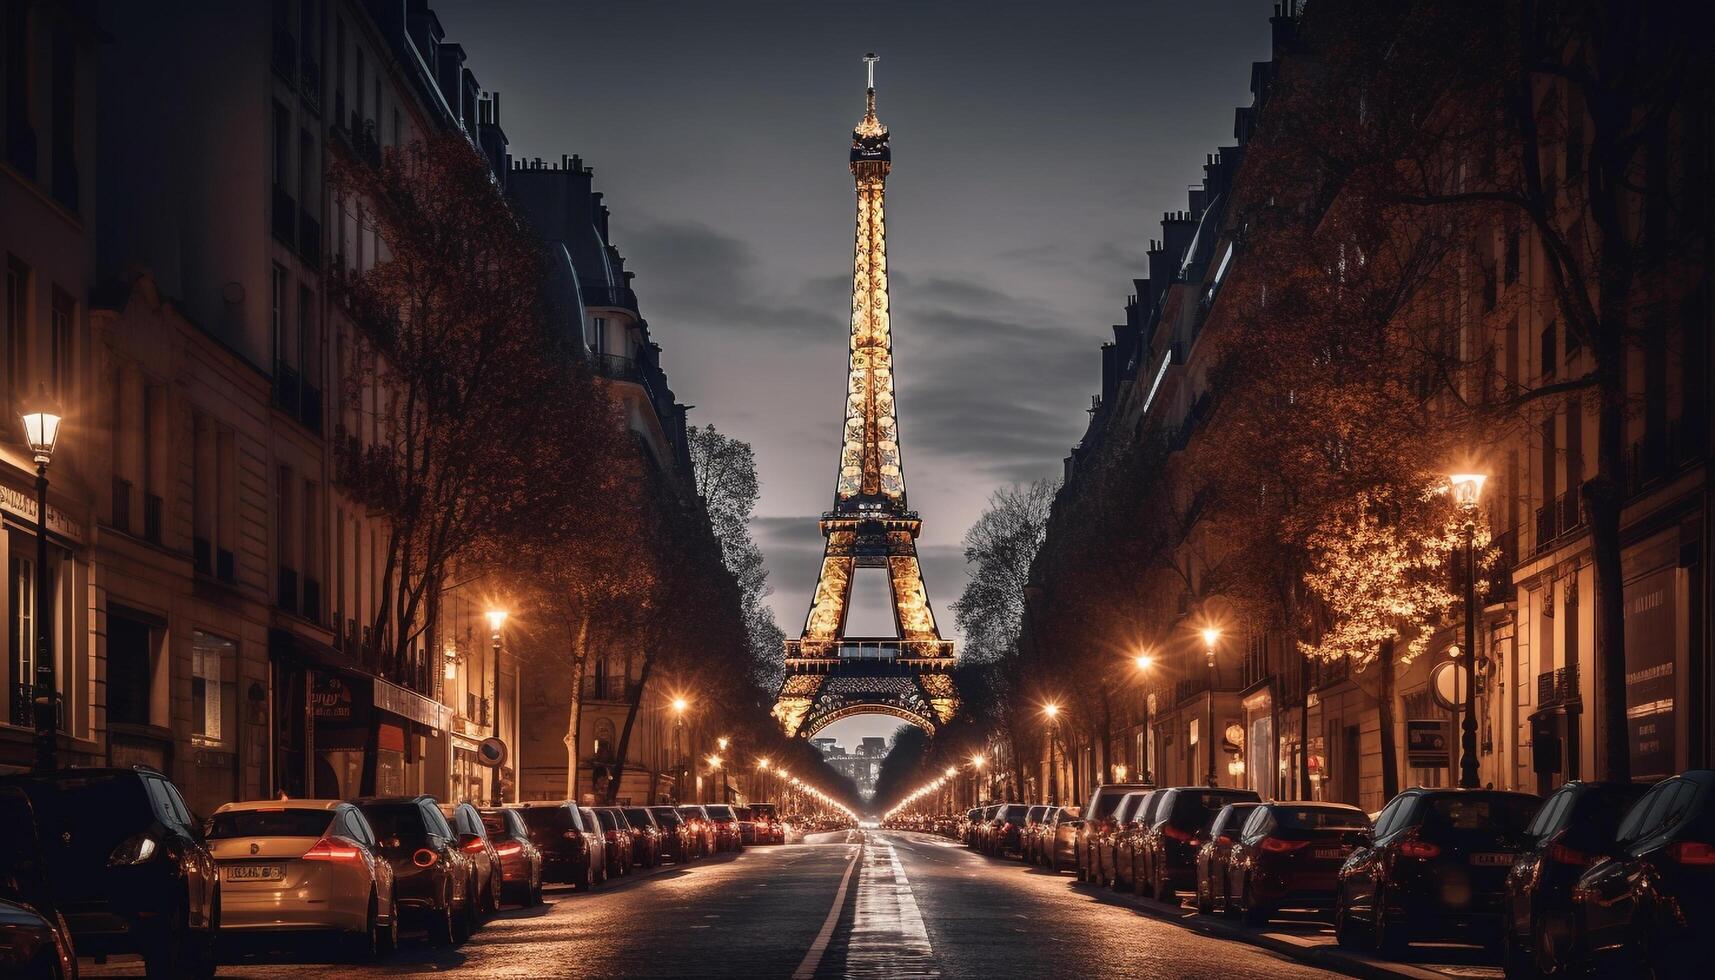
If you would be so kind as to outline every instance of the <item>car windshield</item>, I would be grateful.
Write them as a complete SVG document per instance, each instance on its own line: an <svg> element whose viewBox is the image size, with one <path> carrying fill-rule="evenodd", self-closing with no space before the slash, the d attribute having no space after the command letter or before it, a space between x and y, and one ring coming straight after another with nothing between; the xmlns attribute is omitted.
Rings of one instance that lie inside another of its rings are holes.
<svg viewBox="0 0 1715 980"><path fill-rule="evenodd" d="M1487 831L1505 834L1521 834L1529 824L1541 801L1529 796L1504 794L1446 795L1430 797L1423 823L1426 828L1462 831Z"/></svg>
<svg viewBox="0 0 1715 980"><path fill-rule="evenodd" d="M396 803L392 804L372 804L361 808L372 827L376 840L383 841L395 837L405 840L420 840L428 835L421 809L416 803Z"/></svg>
<svg viewBox="0 0 1715 980"><path fill-rule="evenodd" d="M1222 807L1234 802L1255 800L1255 795L1247 791L1229 792L1190 790L1180 790L1175 793L1172 811L1168 816L1171 823L1181 828L1198 827L1207 827Z"/></svg>
<svg viewBox="0 0 1715 980"><path fill-rule="evenodd" d="M1113 815L1124 798L1128 795L1128 791L1123 789L1101 790L1097 795L1089 816L1093 819L1102 819Z"/></svg>
<svg viewBox="0 0 1715 980"><path fill-rule="evenodd" d="M691 805L683 805L679 807L679 812L687 819L699 819L706 818L708 815L701 806Z"/></svg>
<svg viewBox="0 0 1715 980"><path fill-rule="evenodd" d="M1280 827L1296 830L1322 830L1361 831L1370 829L1369 820L1363 811L1344 807L1290 807L1280 806L1273 808L1274 819Z"/></svg>
<svg viewBox="0 0 1715 980"><path fill-rule="evenodd" d="M681 814L669 806L668 807L654 808L650 811L659 824L666 828L675 828L683 822Z"/></svg>
<svg viewBox="0 0 1715 980"><path fill-rule="evenodd" d="M711 818L718 820L722 820L733 819L733 814L731 808L726 805L709 805L704 808Z"/></svg>
<svg viewBox="0 0 1715 980"><path fill-rule="evenodd" d="M627 808L622 811L627 822L632 828L641 830L649 828L654 826L654 821L648 810L641 808Z"/></svg>
<svg viewBox="0 0 1715 980"><path fill-rule="evenodd" d="M67 833L105 855L119 841L148 828L154 821L154 812L141 780L131 776L62 774L49 780L20 782L36 811L43 838L50 839Z"/></svg>
<svg viewBox="0 0 1715 980"><path fill-rule="evenodd" d="M211 818L207 836L211 839L254 837L321 837L332 821L333 812L321 809L291 808L240 810L217 813Z"/></svg>
<svg viewBox="0 0 1715 980"><path fill-rule="evenodd" d="M1012 823L1022 823L1028 811L1027 807L1023 805L1007 805L996 818Z"/></svg>
<svg viewBox="0 0 1715 980"><path fill-rule="evenodd" d="M749 807L735 807L733 810L738 819L742 821L748 821L752 820L752 813Z"/></svg>
<svg viewBox="0 0 1715 980"><path fill-rule="evenodd" d="M754 817L758 819L775 819L776 813L774 805L770 804L753 804L750 809Z"/></svg>
<svg viewBox="0 0 1715 980"><path fill-rule="evenodd" d="M601 829L611 831L620 830L620 824L614 811L605 809L595 811L597 819Z"/></svg>
<svg viewBox="0 0 1715 980"><path fill-rule="evenodd" d="M534 835L546 833L555 834L568 830L576 830L580 829L569 808L562 806L523 807L520 812L529 831Z"/></svg>

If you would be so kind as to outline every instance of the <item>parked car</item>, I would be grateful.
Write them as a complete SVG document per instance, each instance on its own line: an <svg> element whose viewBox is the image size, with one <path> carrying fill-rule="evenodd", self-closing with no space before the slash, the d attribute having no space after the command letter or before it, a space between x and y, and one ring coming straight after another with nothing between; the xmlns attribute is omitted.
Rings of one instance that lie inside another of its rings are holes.
<svg viewBox="0 0 1715 980"><path fill-rule="evenodd" d="M471 862L479 915L490 916L498 912L502 902L503 878L500 859L487 833L486 825L476 807L467 802L455 804L440 803L440 808L453 830L459 845Z"/></svg>
<svg viewBox="0 0 1715 980"><path fill-rule="evenodd" d="M1004 857L1018 849L1020 841L1020 835L1029 806L1022 804L1006 804L999 807L992 818L986 836L986 852L992 855Z"/></svg>
<svg viewBox="0 0 1715 980"><path fill-rule="evenodd" d="M1106 829L1095 836L1093 846L1095 861L1086 880L1099 885L1109 885L1117 882L1118 870L1118 858L1122 837L1131 830L1154 794L1155 790L1144 790L1126 794L1115 809Z"/></svg>
<svg viewBox="0 0 1715 980"><path fill-rule="evenodd" d="M1335 936L1344 947L1371 945L1384 952L1398 952L1411 942L1423 940L1490 942L1499 939L1506 877L1514 860L1528 844L1527 829L1541 802L1535 795L1502 791L1416 788L1397 795L1379 814L1369 839L1359 844L1338 872L1335 918Z"/></svg>
<svg viewBox="0 0 1715 980"><path fill-rule="evenodd" d="M171 782L159 772L141 767L73 769L0 777L0 789L17 788L28 798L44 853L52 903L65 922L79 955L141 954L150 977L210 977L215 972L215 943L221 896L214 858L205 844L200 826Z"/></svg>
<svg viewBox="0 0 1715 980"><path fill-rule="evenodd" d="M609 856L608 828L604 826L593 807L578 807L578 812L585 827L595 834L597 842L597 857L595 872L599 883L603 883L624 873Z"/></svg>
<svg viewBox="0 0 1715 980"><path fill-rule="evenodd" d="M699 853L699 837L678 807L660 805L647 808L663 831L663 854L680 864L692 859Z"/></svg>
<svg viewBox="0 0 1715 980"><path fill-rule="evenodd" d="M0 789L0 826L8 830L0 839L0 975L38 980L66 980L77 977L77 962L69 928L54 903L46 852L39 837L33 809L21 789L13 786Z"/></svg>
<svg viewBox="0 0 1715 980"><path fill-rule="evenodd" d="M975 849L986 853L991 823L1004 804L991 804L980 811L977 822L973 829L972 838L972 845Z"/></svg>
<svg viewBox="0 0 1715 980"><path fill-rule="evenodd" d="M703 808L715 829L716 850L735 851L741 849L743 845L738 817L734 812L732 806L725 804L706 804Z"/></svg>
<svg viewBox="0 0 1715 980"><path fill-rule="evenodd" d="M207 823L207 839L222 881L221 932L255 933L330 930L346 934L354 952L366 957L390 951L398 945L399 911L392 864L379 854L376 839L366 818L354 805L336 800L294 800L228 803L216 810Z"/></svg>
<svg viewBox="0 0 1715 980"><path fill-rule="evenodd" d="M500 864L503 899L528 907L539 905L542 900L543 865L542 852L530 838L529 831L521 813L514 808L492 807L478 810Z"/></svg>
<svg viewBox="0 0 1715 980"><path fill-rule="evenodd" d="M1103 834L1117 831L1117 825L1114 821L1114 813L1123 798L1129 793L1150 790L1152 786L1145 783L1112 783L1096 786L1082 811L1082 822L1077 829L1075 870L1080 881L1095 881L1095 839Z"/></svg>
<svg viewBox="0 0 1715 980"><path fill-rule="evenodd" d="M786 825L779 817L774 803L752 803L750 808L756 827L756 842L760 844L784 844L786 840Z"/></svg>
<svg viewBox="0 0 1715 980"><path fill-rule="evenodd" d="M570 803L520 803L516 808L523 818L530 838L542 853L542 877L545 882L571 884L575 889L587 891L603 880L602 870L605 858L605 845L592 822L586 823L581 809Z"/></svg>
<svg viewBox="0 0 1715 980"><path fill-rule="evenodd" d="M629 874L635 855L634 839L628 822L618 807L600 807L591 808L601 832L605 848L605 864L611 876L624 876Z"/></svg>
<svg viewBox="0 0 1715 980"><path fill-rule="evenodd" d="M478 925L478 897L471 858L461 845L433 797L423 795L411 797L378 797L353 800L372 830L379 854L391 864L394 875L394 895L400 914L406 921L415 920L427 928L432 943L452 946L467 939Z"/></svg>
<svg viewBox="0 0 1715 980"><path fill-rule="evenodd" d="M755 826L749 806L731 806L738 823L741 845L751 845L755 843Z"/></svg>
<svg viewBox="0 0 1715 980"><path fill-rule="evenodd" d="M1056 874L1068 867L1076 867L1079 833L1085 824L1080 807L1062 807L1045 834L1043 864Z"/></svg>
<svg viewBox="0 0 1715 980"><path fill-rule="evenodd" d="M1227 856L1224 908L1230 914L1242 914L1248 924L1262 925L1281 907L1327 910L1335 908L1339 871L1355 848L1368 842L1372 825L1364 811L1351 805L1315 802L1268 802L1252 810Z"/></svg>
<svg viewBox="0 0 1715 980"><path fill-rule="evenodd" d="M980 822L984 807L973 807L965 812L964 820L961 830L961 841L968 847L973 847L976 828Z"/></svg>
<svg viewBox="0 0 1715 980"><path fill-rule="evenodd" d="M633 835L633 858L636 864L646 869L656 867L661 862L666 840L666 835L647 807L628 807L620 809L623 818Z"/></svg>
<svg viewBox="0 0 1715 980"><path fill-rule="evenodd" d="M1031 862L1033 839L1037 833L1037 826L1053 807L1045 805L1033 805L1027 809L1020 833L1019 855L1027 863Z"/></svg>
<svg viewBox="0 0 1715 980"><path fill-rule="evenodd" d="M1142 894L1142 883L1138 876L1144 838L1155 819L1167 792L1159 789L1148 792L1134 807L1129 818L1114 837L1111 886L1116 890L1129 889L1135 894Z"/></svg>
<svg viewBox="0 0 1715 980"><path fill-rule="evenodd" d="M1228 907L1227 871L1230 852L1251 812L1262 804L1251 802L1240 802L1224 805L1212 822L1207 839L1198 852L1196 868L1196 903L1199 911L1208 914L1215 910L1217 899L1223 909Z"/></svg>
<svg viewBox="0 0 1715 980"><path fill-rule="evenodd" d="M1695 976L1708 969L1707 942L1715 922L1715 770L1693 770L1657 783L1626 813L1608 850L1579 879L1572 890L1577 940L1570 962L1576 962L1579 951L1617 976Z"/></svg>
<svg viewBox="0 0 1715 980"><path fill-rule="evenodd" d="M683 804L677 808L689 825L696 841L696 853L700 855L714 854L719 848L719 839L716 825L710 814L702 805L692 804Z"/></svg>
<svg viewBox="0 0 1715 980"><path fill-rule="evenodd" d="M1162 791L1143 823L1144 829L1134 849L1133 878L1136 892L1177 905L1179 890L1196 890L1197 860L1201 847L1207 840L1215 816L1228 804L1260 801L1257 793L1248 789L1196 787L1178 787Z"/></svg>
<svg viewBox="0 0 1715 980"><path fill-rule="evenodd" d="M1561 785L1546 798L1527 829L1528 846L1512 865L1505 881L1505 901L1502 942L1508 976L1534 976L1554 973L1567 967L1573 944L1572 890L1577 880L1596 859L1610 852L1619 826L1631 805L1648 790L1647 785L1573 780Z"/></svg>

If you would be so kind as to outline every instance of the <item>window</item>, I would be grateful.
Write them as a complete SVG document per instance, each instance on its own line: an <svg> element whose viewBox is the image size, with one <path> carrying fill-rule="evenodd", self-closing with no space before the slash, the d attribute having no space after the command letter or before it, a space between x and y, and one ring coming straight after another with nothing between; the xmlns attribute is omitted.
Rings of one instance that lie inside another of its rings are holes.
<svg viewBox="0 0 1715 980"><path fill-rule="evenodd" d="M286 191L292 171L290 161L290 134L291 124L289 112L282 104L275 102L273 106L272 179L273 185L277 190Z"/></svg>
<svg viewBox="0 0 1715 980"><path fill-rule="evenodd" d="M5 371L7 383L15 398L25 392L28 330L28 291L30 280L30 268L15 258L8 256L6 271L5 300Z"/></svg>
<svg viewBox="0 0 1715 980"><path fill-rule="evenodd" d="M1552 378L1556 375L1557 361L1557 345L1556 322L1551 320L1544 328L1540 336L1541 364L1541 373L1544 378Z"/></svg>
<svg viewBox="0 0 1715 980"><path fill-rule="evenodd" d="M53 293L50 321L50 383L53 394L64 403L72 395L72 348L75 317L75 300L67 293L55 286Z"/></svg>
<svg viewBox="0 0 1715 980"><path fill-rule="evenodd" d="M219 743L224 737L224 706L230 702L224 677L225 664L235 661L236 647L232 642L197 630L192 635L192 677L191 694L192 734L200 740Z"/></svg>
<svg viewBox="0 0 1715 980"><path fill-rule="evenodd" d="M1506 236L1503 269L1504 282L1509 285L1517 283L1520 272L1521 250L1521 235L1516 231L1509 231Z"/></svg>
<svg viewBox="0 0 1715 980"><path fill-rule="evenodd" d="M299 368L304 380L309 383L313 376L313 366L316 362L315 351L315 308L314 295L308 286L300 284L298 292L298 329L295 341L292 363Z"/></svg>
<svg viewBox="0 0 1715 980"><path fill-rule="evenodd" d="M9 670L12 689L17 692L34 684L35 658L34 616L35 612L35 562L21 548L29 545L21 535L12 535L13 550L9 560ZM33 721L33 710L30 701L20 696L12 698L11 722L20 725L30 725Z"/></svg>
<svg viewBox="0 0 1715 980"><path fill-rule="evenodd" d="M153 668L156 634L149 624L131 616L121 614L110 608L107 617L107 720L111 723L146 725L152 724Z"/></svg>
<svg viewBox="0 0 1715 980"><path fill-rule="evenodd" d="M286 310L285 306L288 285L286 269L277 264L272 267L270 328L272 336L273 356L276 365L284 363L287 349L285 334L286 328Z"/></svg>

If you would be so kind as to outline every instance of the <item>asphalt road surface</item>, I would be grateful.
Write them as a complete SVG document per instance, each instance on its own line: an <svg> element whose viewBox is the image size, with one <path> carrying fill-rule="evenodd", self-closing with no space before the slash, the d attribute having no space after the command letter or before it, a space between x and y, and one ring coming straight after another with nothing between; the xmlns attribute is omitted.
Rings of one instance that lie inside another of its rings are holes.
<svg viewBox="0 0 1715 980"><path fill-rule="evenodd" d="M432 949L418 936L407 936L400 953L360 964L330 958L327 943L300 943L277 950L250 951L225 962L219 974L262 978L467 976L484 978L714 976L826 978L839 977L1008 977L1199 978L1293 980L1331 975L1242 943L1197 934L1173 924L1138 915L1121 898L1070 887L1070 878L975 854L948 840L890 830L813 835L805 843L761 848L610 882L588 895L549 891L549 905L531 910L507 909L457 950ZM139 964L116 961L100 967L87 960L85 976L123 975Z"/></svg>

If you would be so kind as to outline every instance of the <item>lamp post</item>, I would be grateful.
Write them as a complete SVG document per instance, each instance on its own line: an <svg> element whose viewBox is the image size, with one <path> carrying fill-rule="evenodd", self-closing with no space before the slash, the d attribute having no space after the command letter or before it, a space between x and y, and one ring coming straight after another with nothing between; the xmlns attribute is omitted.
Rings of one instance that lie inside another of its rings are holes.
<svg viewBox="0 0 1715 980"><path fill-rule="evenodd" d="M721 800L722 804L731 803L731 794L726 770L721 770L721 785L722 789ZM721 736L716 739L719 752L726 753L731 740L726 736Z"/></svg>
<svg viewBox="0 0 1715 980"><path fill-rule="evenodd" d="M972 807L982 804L981 775L986 763L985 757L979 753L972 756L973 775L972 780Z"/></svg>
<svg viewBox="0 0 1715 980"><path fill-rule="evenodd" d="M1476 599L1474 549L1478 505L1486 475L1470 473L1458 473L1449 475L1455 501L1464 515L1466 575L1465 590L1465 693L1461 726L1460 787L1470 789L1479 788L1475 709L1475 603Z"/></svg>
<svg viewBox="0 0 1715 980"><path fill-rule="evenodd" d="M35 769L46 772L57 769L57 742L58 702L54 659L49 624L52 617L51 593L46 586L48 554L46 532L48 478L47 471L54 450L61 421L59 413L44 396L38 395L36 402L21 417L27 442L37 465L37 547L34 579L35 597L35 664L33 697L35 738Z"/></svg>
<svg viewBox="0 0 1715 980"><path fill-rule="evenodd" d="M1150 733L1151 722L1149 706L1149 697L1146 691L1143 701L1143 739L1140 747L1139 774L1140 781L1147 783L1151 782L1151 770L1149 752L1151 742ZM1136 655L1133 662L1140 674L1146 674L1153 668L1155 660L1153 654L1146 650ZM1126 778L1122 775L1116 775L1117 780L1123 783Z"/></svg>
<svg viewBox="0 0 1715 980"><path fill-rule="evenodd" d="M1048 720L1049 746L1049 805L1059 805L1057 751L1057 718L1059 711L1059 706L1053 702L1043 707L1043 714Z"/></svg>
<svg viewBox="0 0 1715 980"><path fill-rule="evenodd" d="M1220 635L1219 631L1211 627L1201 631L1206 651L1206 662L1209 673L1209 687L1207 693L1207 731L1204 736L1207 741L1207 762L1206 784L1213 789L1217 784L1215 726L1215 717L1213 699L1216 682L1216 644Z"/></svg>
<svg viewBox="0 0 1715 980"><path fill-rule="evenodd" d="M501 688L501 670L500 665L502 630L509 613L501 608L487 611L486 616L491 627L493 684L492 719L492 734L498 740L501 734L499 705ZM495 765L492 772L491 793L492 805L497 806L503 805L502 790L501 765Z"/></svg>
<svg viewBox="0 0 1715 980"><path fill-rule="evenodd" d="M671 707L675 714L674 743L675 777L675 803L684 799L684 784L687 773L683 750L682 737L684 713L689 705L684 697L675 697L671 702Z"/></svg>
<svg viewBox="0 0 1715 980"><path fill-rule="evenodd" d="M711 779L707 788L703 796L708 797L713 796L713 773L718 770L724 772L722 768L722 757L717 754L713 754L708 757L707 762L710 772ZM712 802L706 798L704 802Z"/></svg>
<svg viewBox="0 0 1715 980"><path fill-rule="evenodd" d="M757 777L754 798L752 802L760 801L764 799L763 788L767 772L771 761L766 757L762 757L758 759L757 768Z"/></svg>

